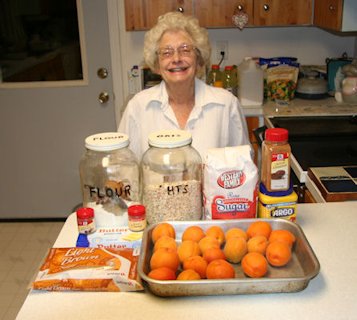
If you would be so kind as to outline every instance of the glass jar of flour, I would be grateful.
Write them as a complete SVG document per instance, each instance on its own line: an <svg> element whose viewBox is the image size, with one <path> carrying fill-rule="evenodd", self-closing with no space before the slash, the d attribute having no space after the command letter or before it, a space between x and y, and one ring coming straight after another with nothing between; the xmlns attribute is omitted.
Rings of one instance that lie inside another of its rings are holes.
<svg viewBox="0 0 357 320"><path fill-rule="evenodd" d="M201 190L202 176L202 161L199 153L191 145L192 141L192 137L189 132L178 130L164 130L151 133L148 138L149 148L143 155L141 164L142 174L142 200L146 208L147 223L151 224L167 220L200 220L202 215L202 194Z"/></svg>
<svg viewBox="0 0 357 320"><path fill-rule="evenodd" d="M127 135L115 132L107 132L89 136L85 140L85 146L86 150L81 159L79 167L82 192L83 196L83 206L93 208L95 212L97 225L102 226L128 226L128 220L127 209L129 205L140 201L140 197L139 164L134 153L128 147L129 143L129 139Z"/></svg>

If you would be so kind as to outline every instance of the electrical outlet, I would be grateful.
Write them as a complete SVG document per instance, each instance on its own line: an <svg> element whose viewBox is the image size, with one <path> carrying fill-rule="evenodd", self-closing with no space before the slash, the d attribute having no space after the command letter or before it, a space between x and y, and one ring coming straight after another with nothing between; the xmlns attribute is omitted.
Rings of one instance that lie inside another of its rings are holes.
<svg viewBox="0 0 357 320"><path fill-rule="evenodd" d="M221 41L217 41L216 44L216 58L219 62L220 61L222 57L221 52L223 52L225 53L224 58L224 60L227 60L228 58L228 42L227 40L223 40Z"/></svg>

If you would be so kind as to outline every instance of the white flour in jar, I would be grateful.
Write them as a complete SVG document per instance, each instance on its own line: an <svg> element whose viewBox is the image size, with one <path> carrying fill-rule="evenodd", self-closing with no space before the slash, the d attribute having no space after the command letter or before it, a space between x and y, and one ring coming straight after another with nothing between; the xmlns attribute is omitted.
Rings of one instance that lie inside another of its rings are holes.
<svg viewBox="0 0 357 320"><path fill-rule="evenodd" d="M194 180L183 180L185 181L166 182L159 184L153 184L144 186L143 195L143 202L146 207L147 222L151 224L163 221L178 220L200 220L202 213L202 199L201 182Z"/></svg>

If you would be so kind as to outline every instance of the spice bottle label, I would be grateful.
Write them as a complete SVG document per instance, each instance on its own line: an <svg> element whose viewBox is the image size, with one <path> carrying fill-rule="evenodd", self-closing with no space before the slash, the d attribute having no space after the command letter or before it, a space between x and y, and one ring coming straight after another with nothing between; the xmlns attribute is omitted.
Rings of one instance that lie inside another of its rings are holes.
<svg viewBox="0 0 357 320"><path fill-rule="evenodd" d="M78 230L80 234L89 234L95 231L96 229L95 220L91 218L85 219L83 219L77 218Z"/></svg>
<svg viewBox="0 0 357 320"><path fill-rule="evenodd" d="M283 153L273 153L271 157L271 189L274 190L288 189L290 181L289 180L289 155L288 151Z"/></svg>

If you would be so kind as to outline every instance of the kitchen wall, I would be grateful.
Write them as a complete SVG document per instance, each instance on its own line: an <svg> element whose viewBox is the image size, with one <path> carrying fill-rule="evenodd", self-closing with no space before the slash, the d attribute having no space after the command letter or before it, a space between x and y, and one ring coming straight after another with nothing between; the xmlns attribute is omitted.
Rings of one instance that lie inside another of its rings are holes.
<svg viewBox="0 0 357 320"><path fill-rule="evenodd" d="M303 64L313 64L324 65L326 57L339 57L345 52L350 56L357 56L357 39L356 35L336 35L315 27L286 27L282 28L272 27L264 28L247 28L242 31L236 28L228 29L209 29L209 35L212 47L212 62L219 62L216 59L216 45L217 41L228 40L228 60L224 60L226 64L239 64L245 56L260 56L264 57L281 56L295 56ZM145 32L129 32L125 31L124 23L125 19L124 14L124 8L120 8L120 40L123 71L124 87L124 96L128 95L128 89L127 72L133 65L142 63L142 56L144 36Z"/></svg>

